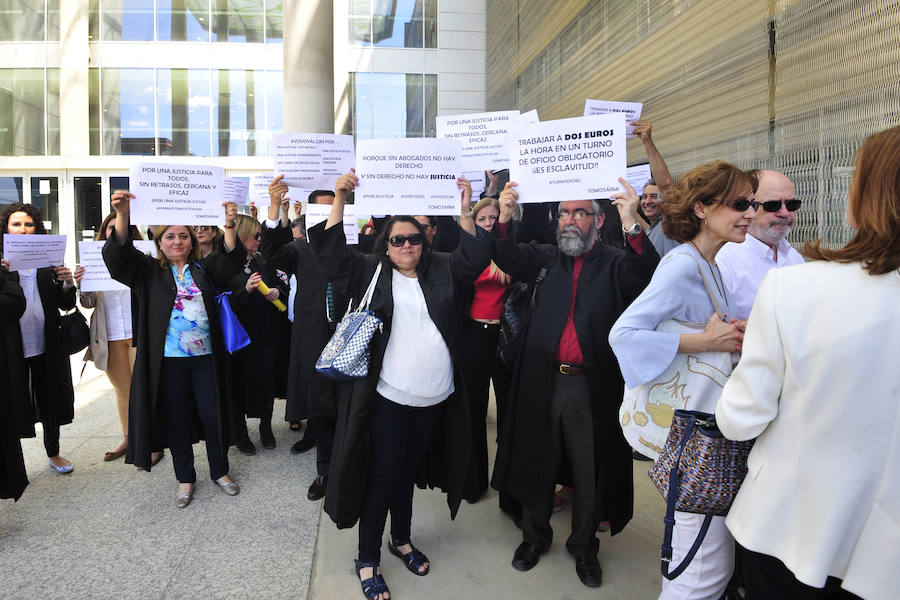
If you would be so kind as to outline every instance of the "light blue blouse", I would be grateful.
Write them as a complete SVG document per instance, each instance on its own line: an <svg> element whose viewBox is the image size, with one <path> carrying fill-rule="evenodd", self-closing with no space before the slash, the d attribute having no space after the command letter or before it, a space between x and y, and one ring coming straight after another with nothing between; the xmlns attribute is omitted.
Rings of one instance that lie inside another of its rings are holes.
<svg viewBox="0 0 900 600"><path fill-rule="evenodd" d="M735 313L718 268L710 265L691 244L685 243L668 252L660 262L649 284L637 299L623 312L610 331L609 342L617 358L626 384L632 388L652 380L665 371L675 358L680 342L680 335L673 332L656 332L656 327L664 321L671 319L704 326L715 310L704 286L699 269L703 269L721 309L728 316Z"/></svg>
<svg viewBox="0 0 900 600"><path fill-rule="evenodd" d="M183 274L179 274L177 266L171 265L177 288L175 301L173 305L167 330L164 357L186 357L207 355L212 353L209 319L203 300L202 293L193 280L189 266L185 265Z"/></svg>

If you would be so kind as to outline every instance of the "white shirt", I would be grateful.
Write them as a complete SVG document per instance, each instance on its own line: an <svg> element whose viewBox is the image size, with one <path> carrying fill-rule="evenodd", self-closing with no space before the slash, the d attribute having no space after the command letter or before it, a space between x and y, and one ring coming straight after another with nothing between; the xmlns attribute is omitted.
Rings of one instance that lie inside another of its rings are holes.
<svg viewBox="0 0 900 600"><path fill-rule="evenodd" d="M294 319L294 305L298 288L298 282L296 276L292 274L289 280L289 295L287 304L289 321L293 323Z"/></svg>
<svg viewBox="0 0 900 600"><path fill-rule="evenodd" d="M36 279L37 269L19 270L19 279L26 301L26 309L19 321L23 345L24 357L28 358L40 355L45 352L45 342L44 335L45 317Z"/></svg>
<svg viewBox="0 0 900 600"><path fill-rule="evenodd" d="M127 290L103 291L103 303L107 334L107 341L127 340L133 338L131 304L131 292Z"/></svg>
<svg viewBox="0 0 900 600"><path fill-rule="evenodd" d="M715 259L724 279L729 292L734 299L736 307L734 318L747 320L763 278L771 268L803 264L806 260L783 238L777 245L777 262L774 258L775 252L767 245L748 233L743 243L726 243L720 250Z"/></svg>
<svg viewBox="0 0 900 600"><path fill-rule="evenodd" d="M392 268L392 294L394 307L390 333L377 386L378 393L389 400L406 406L423 407L436 405L446 399L454 390L452 359L444 339L429 315L425 299L417 278L407 278Z"/></svg>

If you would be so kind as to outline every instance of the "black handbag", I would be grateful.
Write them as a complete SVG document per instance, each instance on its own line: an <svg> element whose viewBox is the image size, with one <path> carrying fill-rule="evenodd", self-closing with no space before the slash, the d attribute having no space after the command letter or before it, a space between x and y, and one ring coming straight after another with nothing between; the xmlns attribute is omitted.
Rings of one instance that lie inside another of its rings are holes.
<svg viewBox="0 0 900 600"><path fill-rule="evenodd" d="M500 319L500 332L498 341L497 356L508 368L513 369L522 347L529 320L535 304L537 293L543 282L550 267L556 259L557 255L555 249L548 258L546 265L542 267L537 276L529 294L529 286L523 282L514 283L508 286L504 294Z"/></svg>
<svg viewBox="0 0 900 600"><path fill-rule="evenodd" d="M59 338L60 348L68 355L74 354L86 348L90 342L90 330L86 319L82 313L76 307L70 312L66 313L59 318Z"/></svg>

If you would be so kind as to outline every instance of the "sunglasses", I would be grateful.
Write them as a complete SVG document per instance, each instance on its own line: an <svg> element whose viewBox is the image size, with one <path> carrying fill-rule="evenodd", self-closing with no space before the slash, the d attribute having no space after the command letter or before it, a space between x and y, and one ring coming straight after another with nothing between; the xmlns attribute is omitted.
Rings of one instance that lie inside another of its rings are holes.
<svg viewBox="0 0 900 600"><path fill-rule="evenodd" d="M199 226L193 226L194 231L197 232L205 231L214 229L214 226L208 226L203 225Z"/></svg>
<svg viewBox="0 0 900 600"><path fill-rule="evenodd" d="M391 246L398 248L402 247L408 241L411 246L417 246L422 244L424 240L424 235L416 233L408 236L400 235L391 236L388 240Z"/></svg>
<svg viewBox="0 0 900 600"><path fill-rule="evenodd" d="M724 205L740 212L743 212L752 206L754 211L758 210L760 203L754 200L750 200L746 198L741 197L728 200L723 202Z"/></svg>
<svg viewBox="0 0 900 600"><path fill-rule="evenodd" d="M766 201L761 203L764 210L766 212L774 213L781 209L782 201L788 212L793 212L799 209L803 201L796 199L789 199L787 200L774 200Z"/></svg>

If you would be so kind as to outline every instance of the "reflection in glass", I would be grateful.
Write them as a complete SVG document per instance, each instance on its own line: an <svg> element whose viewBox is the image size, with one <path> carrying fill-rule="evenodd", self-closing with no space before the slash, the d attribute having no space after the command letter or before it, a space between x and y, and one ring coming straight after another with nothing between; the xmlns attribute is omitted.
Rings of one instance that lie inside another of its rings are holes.
<svg viewBox="0 0 900 600"><path fill-rule="evenodd" d="M267 81L267 112L266 155L273 155L274 151L273 144L273 134L280 133L284 130L284 106L283 83L283 72L279 71L270 71L266 73Z"/></svg>
<svg viewBox="0 0 900 600"><path fill-rule="evenodd" d="M283 4L282 0L267 0L266 5L266 42L281 43L283 38Z"/></svg>
<svg viewBox="0 0 900 600"><path fill-rule="evenodd" d="M59 234L59 222L58 207L59 203L58 188L58 177L36 176L38 177L30 177L31 203L36 206L41 210L44 221L51 221L51 226L47 232L53 234ZM42 180L47 181L49 186L49 194L40 194L40 183Z"/></svg>
<svg viewBox="0 0 900 600"><path fill-rule="evenodd" d="M159 148L159 155L178 155L211 156L211 119L210 72L205 69L157 69L157 109L158 129L160 138L171 140L171 146Z"/></svg>
<svg viewBox="0 0 900 600"><path fill-rule="evenodd" d="M264 11L263 0L212 0L214 29L213 34L214 41L223 42L237 42L260 43L264 42Z"/></svg>
<svg viewBox="0 0 900 600"><path fill-rule="evenodd" d="M100 141L100 70L97 68L89 68L89 147L90 155L95 156L101 154Z"/></svg>
<svg viewBox="0 0 900 600"><path fill-rule="evenodd" d="M47 155L60 155L60 108L59 101L60 97L59 80L59 68L48 68L46 74L46 90L47 102L46 106L47 128Z"/></svg>
<svg viewBox="0 0 900 600"><path fill-rule="evenodd" d="M101 177L74 177L75 217L76 240L93 240L94 234L85 236L84 231L89 230L95 233L101 224L104 217L104 208L101 196ZM76 258L78 255L78 248L76 243Z"/></svg>
<svg viewBox="0 0 900 600"><path fill-rule="evenodd" d="M105 214L113 211L111 203L111 194L117 190L129 190L129 176L109 176L109 188L110 194L105 200L104 209L102 212Z"/></svg>
<svg viewBox="0 0 900 600"><path fill-rule="evenodd" d="M209 0L157 0L157 41L209 41Z"/></svg>
<svg viewBox="0 0 900 600"><path fill-rule="evenodd" d="M250 156L265 154L265 146L258 146L258 141L265 131L264 71L220 70L214 73L214 84L218 90L217 101L214 112L217 116L217 128L216 132L217 144L215 150L217 155Z"/></svg>
<svg viewBox="0 0 900 600"><path fill-rule="evenodd" d="M436 0L349 0L349 38L351 43L366 46L421 48L436 48L436 17L437 13Z"/></svg>
<svg viewBox="0 0 900 600"><path fill-rule="evenodd" d="M44 0L0 0L0 41L44 41L45 10ZM57 40L58 38L58 24L57 26Z"/></svg>
<svg viewBox="0 0 900 600"><path fill-rule="evenodd" d="M357 139L435 136L435 131L437 75L431 74L417 74L361 72L350 74L352 126L352 133Z"/></svg>
<svg viewBox="0 0 900 600"><path fill-rule="evenodd" d="M99 0L89 0L88 22L89 24L89 35L88 37L90 41L99 41L99 31L100 15Z"/></svg>
<svg viewBox="0 0 900 600"><path fill-rule="evenodd" d="M47 0L47 41L60 41L59 16L59 4L60 0Z"/></svg>
<svg viewBox="0 0 900 600"><path fill-rule="evenodd" d="M23 181L22 177L0 177L0 211L4 205L17 202L21 202L23 198Z"/></svg>
<svg viewBox="0 0 900 600"><path fill-rule="evenodd" d="M45 155L45 141L44 128L45 106L44 69L0 69L0 156ZM58 101L55 111L58 115Z"/></svg>
<svg viewBox="0 0 900 600"><path fill-rule="evenodd" d="M99 106L102 107L102 153L109 155L154 155L156 145L154 123L154 77L152 69L127 69L105 68L102 72L101 82L102 100Z"/></svg>
<svg viewBox="0 0 900 600"><path fill-rule="evenodd" d="M103 4L102 17L102 32L103 40L112 41L152 41L154 37L154 0L105 0Z"/></svg>

